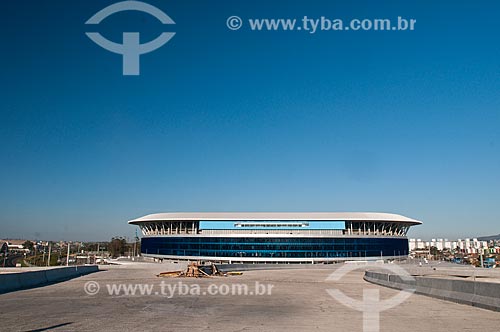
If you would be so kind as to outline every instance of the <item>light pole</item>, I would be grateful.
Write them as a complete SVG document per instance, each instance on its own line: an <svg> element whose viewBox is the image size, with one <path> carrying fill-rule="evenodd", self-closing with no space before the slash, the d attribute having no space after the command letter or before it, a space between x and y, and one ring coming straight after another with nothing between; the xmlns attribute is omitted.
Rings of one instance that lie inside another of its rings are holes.
<svg viewBox="0 0 500 332"><path fill-rule="evenodd" d="M4 243L5 247L4 258L3 263L3 267L5 267L7 254L8 248L8 246L6 242Z"/></svg>
<svg viewBox="0 0 500 332"><path fill-rule="evenodd" d="M134 257L139 256L137 250L137 243L139 239L137 233L137 228L135 231L134 246L134 250L133 248L134 253Z"/></svg>
<svg viewBox="0 0 500 332"><path fill-rule="evenodd" d="M66 262L66 266L69 266L69 262L70 248L70 242L68 242L67 245L68 245L67 254Z"/></svg>
<svg viewBox="0 0 500 332"><path fill-rule="evenodd" d="M49 242L48 258L47 262L47 266L50 266L51 254L51 242Z"/></svg>
<svg viewBox="0 0 500 332"><path fill-rule="evenodd" d="M98 243L97 246L97 253L94 257L94 263L97 264L97 259L99 255L100 249L100 243Z"/></svg>

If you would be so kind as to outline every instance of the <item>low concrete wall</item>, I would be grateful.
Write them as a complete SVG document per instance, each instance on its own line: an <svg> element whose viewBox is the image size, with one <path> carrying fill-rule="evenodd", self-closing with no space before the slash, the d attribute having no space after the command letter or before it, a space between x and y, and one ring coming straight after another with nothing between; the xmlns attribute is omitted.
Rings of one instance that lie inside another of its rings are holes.
<svg viewBox="0 0 500 332"><path fill-rule="evenodd" d="M370 271L366 271L364 278L366 281L392 288L399 289L415 289L415 293L431 296L436 298L478 307L495 311L500 311L500 283L465 280L450 279L434 277L427 277L415 276L413 280L404 280L399 276L386 273Z"/></svg>
<svg viewBox="0 0 500 332"><path fill-rule="evenodd" d="M98 271L98 265L91 265L89 266L75 266L43 269L39 270L22 272L22 271L10 273L4 273L0 274L0 293L12 292L13 291L35 287L50 283L66 280Z"/></svg>

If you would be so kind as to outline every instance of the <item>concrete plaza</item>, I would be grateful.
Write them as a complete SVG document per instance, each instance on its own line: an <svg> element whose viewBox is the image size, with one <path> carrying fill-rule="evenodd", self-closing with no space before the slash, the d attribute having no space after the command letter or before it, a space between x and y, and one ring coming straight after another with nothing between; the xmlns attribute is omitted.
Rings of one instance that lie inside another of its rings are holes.
<svg viewBox="0 0 500 332"><path fill-rule="evenodd" d="M379 289L381 298L393 297L398 291L371 284L363 280L363 271L352 272L339 282L324 281L338 267L334 265L306 266L302 269L245 271L242 276L217 277L197 279L177 278L159 278L154 275L160 272L177 268L172 264L157 264L144 263L107 267L102 271L60 283L37 288L13 292L0 295L1 331L203 331L207 330L234 331L362 331L362 313L346 307L331 297L326 290L335 287L351 297L361 299L364 288ZM398 332L403 331L497 331L500 324L500 313L449 302L415 294L401 304L381 313L380 331ZM245 284L252 290L256 282L265 285L273 285L271 295L183 295L178 293L166 295L156 294L162 282L172 285L182 283L190 287L198 285L203 293L210 287L218 287L222 285ZM154 286L152 295L109 295L106 284L147 284ZM96 295L87 295L84 286L90 281L98 282L100 289Z"/></svg>

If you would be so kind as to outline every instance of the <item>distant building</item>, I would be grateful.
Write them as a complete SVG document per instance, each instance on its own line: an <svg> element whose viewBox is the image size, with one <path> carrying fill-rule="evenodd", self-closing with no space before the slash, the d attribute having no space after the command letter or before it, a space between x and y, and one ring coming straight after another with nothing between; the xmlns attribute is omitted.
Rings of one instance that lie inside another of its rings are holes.
<svg viewBox="0 0 500 332"><path fill-rule="evenodd" d="M5 253L5 250L4 245L6 245L8 249L8 252L20 252L24 253L25 252L29 252L29 250L24 248L24 244L26 240L0 240L0 244L2 247L1 253Z"/></svg>
<svg viewBox="0 0 500 332"><path fill-rule="evenodd" d="M433 239L428 242L423 241L420 239L409 239L409 248L411 252L416 251L420 249L429 249L432 247L434 247L441 251L446 250L450 250L450 251L458 249L463 252L469 254L476 254L482 252L488 248L488 241L480 241L476 238L471 239L467 237L465 240L459 239L456 241L450 241L447 239Z"/></svg>

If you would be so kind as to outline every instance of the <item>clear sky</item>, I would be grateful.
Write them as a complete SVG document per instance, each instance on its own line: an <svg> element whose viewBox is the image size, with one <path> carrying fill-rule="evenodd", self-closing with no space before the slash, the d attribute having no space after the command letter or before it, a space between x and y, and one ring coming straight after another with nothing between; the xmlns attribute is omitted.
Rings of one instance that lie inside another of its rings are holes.
<svg viewBox="0 0 500 332"><path fill-rule="evenodd" d="M125 30L141 32L141 42L152 40L164 31L177 32L172 40L156 51L141 56L141 76L122 76L122 58L95 45L85 34L90 28L84 24L94 13L115 1L78 1L2 0L0 4L0 56L2 71L0 78L0 238L23 238L85 240L106 240L114 236L133 236L136 229L125 222L148 213L175 211L374 211L399 213L425 222L410 231L409 237L457 237L500 234L500 1L346 1L174 1L146 0L168 14L177 24L165 27L147 13L125 12L111 15L93 30L119 43ZM248 18L321 18L416 18L416 31L326 31L310 34L304 31L252 31L246 26L237 31L228 30L225 20L232 15Z"/></svg>

